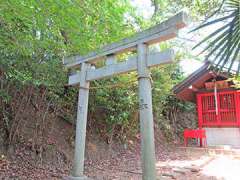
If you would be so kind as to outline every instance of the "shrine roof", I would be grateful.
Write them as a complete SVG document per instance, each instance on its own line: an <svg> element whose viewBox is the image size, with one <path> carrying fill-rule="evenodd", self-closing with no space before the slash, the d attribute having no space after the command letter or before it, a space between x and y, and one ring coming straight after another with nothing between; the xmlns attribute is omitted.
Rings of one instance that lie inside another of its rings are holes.
<svg viewBox="0 0 240 180"><path fill-rule="evenodd" d="M196 94L199 92L206 91L205 86L205 82L209 82L210 81L214 78L216 78L220 80L224 80L228 79L228 74L223 72L221 73L216 73L214 70L213 66L208 62L206 62L206 63L194 72L191 74L181 82L172 88L173 92L176 96L179 99L192 102L196 102Z"/></svg>

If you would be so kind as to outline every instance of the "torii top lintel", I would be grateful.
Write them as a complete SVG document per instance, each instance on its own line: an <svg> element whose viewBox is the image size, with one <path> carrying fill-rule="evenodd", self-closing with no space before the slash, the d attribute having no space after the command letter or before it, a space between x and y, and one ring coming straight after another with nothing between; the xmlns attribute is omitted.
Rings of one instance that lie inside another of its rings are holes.
<svg viewBox="0 0 240 180"><path fill-rule="evenodd" d="M127 38L124 39L118 42L110 44L105 46L99 50L90 53L85 56L77 56L69 57L64 59L64 65L68 68L72 68L79 65L84 62L93 63L98 60L103 58L108 55L121 53L123 52L135 50L137 45L141 43L151 44L156 43L167 40L173 38L177 36L178 30L184 27L188 24L189 20L189 19L186 13L182 12L181 12L163 22L144 31L137 33L131 37Z"/></svg>

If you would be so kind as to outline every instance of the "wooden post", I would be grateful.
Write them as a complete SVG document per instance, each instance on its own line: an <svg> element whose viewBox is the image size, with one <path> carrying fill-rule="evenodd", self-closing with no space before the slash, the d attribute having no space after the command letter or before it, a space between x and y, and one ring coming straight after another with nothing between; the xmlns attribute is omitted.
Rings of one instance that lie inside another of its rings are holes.
<svg viewBox="0 0 240 180"><path fill-rule="evenodd" d="M147 65L147 45L143 44L139 44L137 48L138 55L137 68L138 75L139 89L139 98L140 120L141 141L141 145L142 167L143 175L142 179L145 180L156 180L155 152L154 137L154 128L153 121L152 102L151 83L150 74Z"/></svg>
<svg viewBox="0 0 240 180"><path fill-rule="evenodd" d="M73 176L68 179L81 180L88 179L83 175L84 169L84 164L85 144L86 133L87 117L88 108L89 88L89 83L86 79L87 70L90 68L90 64L84 63L81 64L81 65L80 86L78 100L78 108L77 115L76 128L75 147L75 151L73 168L72 175Z"/></svg>
<svg viewBox="0 0 240 180"><path fill-rule="evenodd" d="M235 103L236 105L235 106L237 118L237 124L239 128L240 126L240 107L239 109L240 105L240 92L238 91L236 92L235 93Z"/></svg>

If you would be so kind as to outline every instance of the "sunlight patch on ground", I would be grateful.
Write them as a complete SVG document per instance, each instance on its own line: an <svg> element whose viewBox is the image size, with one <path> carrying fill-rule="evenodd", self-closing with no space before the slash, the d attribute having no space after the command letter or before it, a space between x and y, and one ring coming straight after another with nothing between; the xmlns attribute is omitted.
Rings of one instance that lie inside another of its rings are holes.
<svg viewBox="0 0 240 180"><path fill-rule="evenodd" d="M166 168L170 169L179 168L184 170L184 168L196 168L200 170L197 174L190 174L193 179L198 179L197 177L195 178L196 175L200 178L209 179L209 178L220 180L239 180L240 163L240 159L236 157L228 155L221 155L211 156L205 155L207 156L201 156L200 158L192 160L191 159L187 160L178 160L162 161L158 161L156 165L158 170L159 169Z"/></svg>
<svg viewBox="0 0 240 180"><path fill-rule="evenodd" d="M207 165L203 167L202 172L202 174L215 177L219 179L230 180L239 180L240 178L239 174L240 168L240 160L238 159L234 159L233 157L229 156L219 156Z"/></svg>
<svg viewBox="0 0 240 180"><path fill-rule="evenodd" d="M209 156L202 156L201 158L194 160L174 160L162 162L163 161L158 161L156 164L157 167L162 167L166 166L175 167L184 168L182 167L198 166L198 167L203 165L211 159Z"/></svg>

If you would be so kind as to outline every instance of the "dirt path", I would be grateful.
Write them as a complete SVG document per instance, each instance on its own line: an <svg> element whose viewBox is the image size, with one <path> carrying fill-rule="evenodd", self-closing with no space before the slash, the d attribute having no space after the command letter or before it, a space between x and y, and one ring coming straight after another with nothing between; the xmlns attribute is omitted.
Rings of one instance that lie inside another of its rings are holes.
<svg viewBox="0 0 240 180"><path fill-rule="evenodd" d="M165 155L161 153L156 153L158 154L156 166L157 166L157 170L158 178L161 179L194 180L239 180L240 159L239 158L240 156L225 154L210 154L205 151L199 150L190 150L177 149L169 151ZM100 180L137 180L141 179L141 167L140 160L139 156L131 155L126 153L118 156L122 158L114 158L114 163L111 161L102 161L102 164L94 167L89 165L86 170L89 177Z"/></svg>
<svg viewBox="0 0 240 180"><path fill-rule="evenodd" d="M157 161L156 163L158 179L169 180L173 179L182 180L239 180L240 158L240 152L234 153L220 150L219 152L214 150L215 153L199 148L180 148L169 145L162 146L160 142L156 148ZM123 149L125 148L119 149L119 146L113 147L118 149L112 149L113 153L109 153L105 151L106 157L100 157L100 151L95 150L96 154L94 155L99 158L90 158L93 153L88 155L89 156L85 162L85 172L88 177L97 180L141 180L142 173L141 170L140 143L139 143L130 148L129 146L127 150ZM23 146L22 149L18 149L17 153L14 159L10 160L4 158L0 158L0 180L48 180L61 179L70 173L71 165L65 162L63 154L58 154L58 158L53 161L48 161L48 163L36 163L36 159L31 156L31 151L27 150L27 146Z"/></svg>

